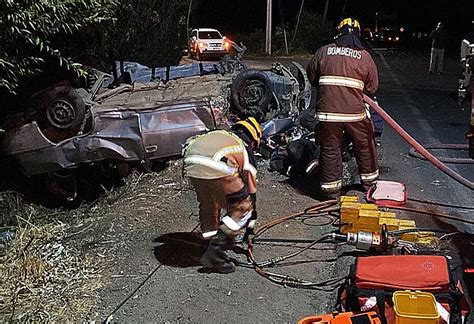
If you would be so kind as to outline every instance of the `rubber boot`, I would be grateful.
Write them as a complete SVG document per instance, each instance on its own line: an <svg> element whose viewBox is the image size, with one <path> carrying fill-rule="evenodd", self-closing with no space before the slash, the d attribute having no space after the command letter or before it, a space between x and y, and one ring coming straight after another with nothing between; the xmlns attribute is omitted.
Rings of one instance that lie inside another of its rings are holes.
<svg viewBox="0 0 474 324"><path fill-rule="evenodd" d="M226 274L231 273L235 271L235 266L230 260L225 251L231 248L233 243L231 239L224 234L223 232L219 231L216 237L212 239L206 251L201 259L201 263L203 267L215 272Z"/></svg>

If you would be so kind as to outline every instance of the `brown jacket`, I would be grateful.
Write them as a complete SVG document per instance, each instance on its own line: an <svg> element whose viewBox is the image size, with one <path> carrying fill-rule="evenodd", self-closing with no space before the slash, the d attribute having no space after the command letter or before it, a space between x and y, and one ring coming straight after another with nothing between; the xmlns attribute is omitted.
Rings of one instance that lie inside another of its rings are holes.
<svg viewBox="0 0 474 324"><path fill-rule="evenodd" d="M184 152L184 171L186 176L199 179L218 179L230 176L240 176L247 186L250 193L256 193L256 177L257 171L255 167L251 162L253 159L245 144L239 137L232 133L224 130L217 130L188 139Z"/></svg>
<svg viewBox="0 0 474 324"><path fill-rule="evenodd" d="M307 70L308 77L312 85L318 88L317 106L316 119L320 121L335 122L353 122L360 121L366 118L365 108L363 101L363 94L374 95L378 88L378 75L377 68L370 54L365 50L338 46L334 43L319 48L309 64Z"/></svg>

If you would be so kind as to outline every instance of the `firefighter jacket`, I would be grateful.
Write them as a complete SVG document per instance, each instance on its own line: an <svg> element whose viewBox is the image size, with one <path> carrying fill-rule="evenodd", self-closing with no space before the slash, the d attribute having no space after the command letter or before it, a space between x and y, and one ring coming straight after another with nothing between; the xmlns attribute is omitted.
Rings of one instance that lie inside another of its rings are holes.
<svg viewBox="0 0 474 324"><path fill-rule="evenodd" d="M378 88L378 75L377 68L372 58L368 52L363 49L340 46L334 43L320 47L310 62L307 69L308 77L312 85L318 88L316 115L316 120L324 122L355 122L364 120L367 117L363 100L363 94L365 93L370 96L374 95Z"/></svg>
<svg viewBox="0 0 474 324"><path fill-rule="evenodd" d="M240 176L247 187L250 194L256 193L256 176L257 172L252 151L250 151L244 141L236 135L230 132L223 130L218 130L193 137L187 140L183 153L184 157L184 172L186 176L199 179L218 179L230 176Z"/></svg>
<svg viewBox="0 0 474 324"><path fill-rule="evenodd" d="M466 35L463 39L461 43L461 50L460 48L461 59L465 59L469 56L474 56L474 32L471 32Z"/></svg>

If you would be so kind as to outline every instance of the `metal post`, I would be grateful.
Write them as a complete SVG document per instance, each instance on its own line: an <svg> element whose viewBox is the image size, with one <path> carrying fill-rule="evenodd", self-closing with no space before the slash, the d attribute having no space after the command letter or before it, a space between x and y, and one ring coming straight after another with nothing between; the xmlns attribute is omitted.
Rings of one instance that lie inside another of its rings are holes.
<svg viewBox="0 0 474 324"><path fill-rule="evenodd" d="M326 21L328 8L329 4L329 0L326 0L324 11L323 16L323 23L324 25Z"/></svg>
<svg viewBox="0 0 474 324"><path fill-rule="evenodd" d="M469 157L473 159L474 159L474 70L473 72L474 66L474 57L472 57L470 62L471 70L471 115L469 132L465 135L469 141Z"/></svg>
<svg viewBox="0 0 474 324"><path fill-rule="evenodd" d="M375 15L375 32L378 32L378 18L379 12L376 12Z"/></svg>
<svg viewBox="0 0 474 324"><path fill-rule="evenodd" d="M266 39L265 50L268 55L271 55L271 43L272 23L272 0L267 0L267 8L266 27Z"/></svg>

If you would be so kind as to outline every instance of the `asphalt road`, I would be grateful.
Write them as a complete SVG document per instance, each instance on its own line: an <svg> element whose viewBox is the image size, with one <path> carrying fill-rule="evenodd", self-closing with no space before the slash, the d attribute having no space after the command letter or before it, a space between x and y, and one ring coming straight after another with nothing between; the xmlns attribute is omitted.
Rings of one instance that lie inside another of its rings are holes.
<svg viewBox="0 0 474 324"><path fill-rule="evenodd" d="M109 322L126 323L132 322L167 323L294 323L303 316L330 312L336 300L336 292L289 288L274 284L263 278L250 269L239 267L235 273L228 275L200 273L197 261L204 248L201 243L183 244L181 233L189 234L197 224L197 203L191 190L176 193L160 190L152 183L143 185L145 190L163 198L153 206L156 212L149 218L140 218L139 209L125 202L118 205L112 219L121 230L112 235L122 243L113 271L115 275L101 292L102 300L90 313L90 320L105 320L109 314ZM463 111L452 98L457 88L458 66L454 59L445 58L445 73L441 75L427 75L429 53L398 51L379 51L374 53L380 76L379 104L405 129L421 143L466 143L464 136L468 129L470 113L466 102ZM387 125L382 136L383 154L380 165L382 179L404 182L407 186L409 197L448 204L474 206L474 193L438 170L429 163L409 156L409 146ZM268 172L266 162L260 162L259 204L261 223L303 209L317 202L293 187L282 177ZM271 270L317 281L346 274L353 259L349 257L337 258L343 251L340 247L324 244L302 256L307 262L282 266ZM317 222L309 224L295 221L278 228L267 234L271 237L314 238L335 229L330 225ZM458 222L434 219L429 217L406 214L402 216L415 219L419 227L439 227L453 231L458 230L474 233L474 227ZM295 248L282 245L261 245L256 247L257 257L263 259L287 253ZM471 262L474 255L472 243L454 240L451 253ZM443 211L459 217L474 220L473 210L451 209L426 204L425 209ZM474 180L474 167L470 165L450 165L453 169L472 181ZM248 65L258 67L267 67L275 59L248 59ZM176 167L164 171L160 178L176 181L180 170ZM439 150L437 154L454 154L467 156L467 152L455 153ZM299 58L300 62L306 64L309 58ZM285 64L293 59L279 59Z"/></svg>

